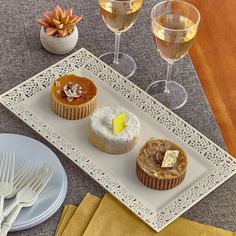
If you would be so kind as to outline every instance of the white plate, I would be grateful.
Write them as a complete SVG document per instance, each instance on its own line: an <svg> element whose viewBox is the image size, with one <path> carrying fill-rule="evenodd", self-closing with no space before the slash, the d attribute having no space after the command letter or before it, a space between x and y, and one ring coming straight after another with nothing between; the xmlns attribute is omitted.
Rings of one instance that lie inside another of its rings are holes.
<svg viewBox="0 0 236 236"><path fill-rule="evenodd" d="M41 223L46 220L56 212L63 202L67 192L67 177L63 167L57 157L50 149L40 142L28 137L20 135L12 134L0 134L0 152L11 151L16 152L16 169L20 167L24 160L30 160L35 163L42 164L46 162L50 165L55 168L55 169L51 178L44 190L43 190L35 204L31 207L27 208L23 208L11 229L11 231L17 231L25 229L30 228ZM6 201L6 205L8 204L10 200Z"/></svg>
<svg viewBox="0 0 236 236"><path fill-rule="evenodd" d="M155 230L159 231L184 212L208 194L236 172L236 161L228 154L176 115L139 88L105 64L85 49L81 49L7 92L0 97L0 102L61 151L76 164L80 167ZM141 136L138 143L132 151L121 155L112 155L103 153L89 144L87 137L87 131L89 124L89 118L75 121L71 121L60 118L51 111L49 106L50 88L54 79L69 73L73 73L90 78L95 82L98 88L98 108L105 105L122 106L129 110L139 117L141 124ZM170 139L184 149L190 158L186 177L180 185L173 189L166 191L158 191L149 188L140 183L136 176L135 169L135 158L139 149L150 137Z"/></svg>

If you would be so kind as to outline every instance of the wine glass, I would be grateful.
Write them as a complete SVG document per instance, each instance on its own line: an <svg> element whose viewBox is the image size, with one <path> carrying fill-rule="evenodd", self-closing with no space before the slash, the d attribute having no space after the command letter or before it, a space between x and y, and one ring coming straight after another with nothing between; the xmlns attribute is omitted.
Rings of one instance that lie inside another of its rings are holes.
<svg viewBox="0 0 236 236"><path fill-rule="evenodd" d="M166 0L168 1L163 1L153 7L151 14L153 38L159 55L168 63L166 80L159 80L150 84L146 90L147 92L167 107L172 110L178 109L186 103L188 95L183 86L176 82L170 80L171 76L172 66L174 62L184 57L190 48L197 32L198 26L200 19L200 13L196 8L187 2L176 0Z"/></svg>
<svg viewBox="0 0 236 236"><path fill-rule="evenodd" d="M98 0L99 6L99 10L103 20L106 25L111 31L115 33L115 52L109 52L104 54L99 57L100 59L123 75L128 78L135 72L136 68L136 64L132 57L124 53L119 53L119 49L121 34L125 32L131 28L135 21L142 6L143 0Z"/></svg>

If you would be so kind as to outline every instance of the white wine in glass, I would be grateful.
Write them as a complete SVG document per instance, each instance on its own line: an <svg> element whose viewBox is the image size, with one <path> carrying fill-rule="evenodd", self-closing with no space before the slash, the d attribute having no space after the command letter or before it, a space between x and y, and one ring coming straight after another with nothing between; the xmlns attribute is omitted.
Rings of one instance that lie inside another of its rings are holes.
<svg viewBox="0 0 236 236"><path fill-rule="evenodd" d="M117 32L124 32L131 28L135 21L142 5L142 0L133 1L117 1L113 2L109 0L101 0L99 4L99 10L104 22L110 30L116 33Z"/></svg>
<svg viewBox="0 0 236 236"><path fill-rule="evenodd" d="M156 47L162 58L171 63L172 62L181 59L187 52L190 48L193 40L197 32L197 29L192 21L186 17L177 15L169 14L171 15L160 16L154 19L152 27L153 29L153 34L154 40ZM193 27L194 28L191 30L184 31L182 30ZM173 29L173 31L168 31L163 28L164 27L169 29Z"/></svg>
<svg viewBox="0 0 236 236"><path fill-rule="evenodd" d="M142 6L143 0L98 0L99 6L99 10L103 20L106 25L111 31L115 33L116 38L115 43L115 52L111 52L101 55L100 58L106 63L125 76L130 77L134 73L136 69L136 65L133 59L129 55L119 52L120 37L122 33L128 30L132 27L135 22L139 12Z"/></svg>
<svg viewBox="0 0 236 236"><path fill-rule="evenodd" d="M172 110L182 107L187 102L187 93L183 86L175 82L170 81L172 66L174 62L184 57L190 48L196 35L200 19L200 15L197 9L193 6L183 1L175 0L170 0L168 1L164 1L156 5L152 10L151 16L152 18L152 29L153 37L157 50L160 55L168 64L166 80L155 81L147 87L147 92Z"/></svg>

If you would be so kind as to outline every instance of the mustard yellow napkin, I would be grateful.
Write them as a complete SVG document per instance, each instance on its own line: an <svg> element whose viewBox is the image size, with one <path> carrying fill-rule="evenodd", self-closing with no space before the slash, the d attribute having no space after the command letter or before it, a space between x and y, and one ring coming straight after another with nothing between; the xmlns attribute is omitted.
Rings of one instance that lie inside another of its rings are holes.
<svg viewBox="0 0 236 236"><path fill-rule="evenodd" d="M86 229L83 236L144 236L208 236L236 236L236 234L232 232L227 231L210 226L205 225L185 219L180 217L158 233L155 232L137 217L110 194L106 194L99 205L96 211Z"/></svg>
<svg viewBox="0 0 236 236"><path fill-rule="evenodd" d="M88 193L82 201L78 208L76 206L66 205L63 210L59 224L55 236L67 236L71 235L80 236L126 236L130 235L135 236L200 236L236 236L236 233L231 232L220 229L214 227L201 224L180 217L158 233L155 232L118 201L110 194L106 194L102 200Z"/></svg>
<svg viewBox="0 0 236 236"><path fill-rule="evenodd" d="M57 234L60 227L62 227L62 224L64 216L65 216L68 209L69 205L65 205L62 212L58 225L56 229L55 236Z"/></svg>
<svg viewBox="0 0 236 236"><path fill-rule="evenodd" d="M80 204L71 218L68 223L66 227L62 233L61 236L78 236L83 235L83 233L89 223L100 203L101 199L97 198L97 197L92 195L88 192L85 197Z"/></svg>
<svg viewBox="0 0 236 236"><path fill-rule="evenodd" d="M55 236L61 236L61 235L71 218L77 209L77 206L71 205L66 205L63 209L63 211L58 225L56 231Z"/></svg>

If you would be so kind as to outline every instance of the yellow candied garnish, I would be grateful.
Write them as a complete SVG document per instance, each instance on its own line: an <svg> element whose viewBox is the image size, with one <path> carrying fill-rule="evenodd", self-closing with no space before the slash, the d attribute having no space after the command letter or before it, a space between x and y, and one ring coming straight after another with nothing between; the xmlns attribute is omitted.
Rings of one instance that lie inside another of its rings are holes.
<svg viewBox="0 0 236 236"><path fill-rule="evenodd" d="M179 152L178 150L166 150L166 152L165 152L161 167L168 168L172 168L175 164L176 163L178 158Z"/></svg>
<svg viewBox="0 0 236 236"><path fill-rule="evenodd" d="M113 134L115 134L115 135L121 132L126 126L126 114L124 113L122 113L118 115L112 119Z"/></svg>

